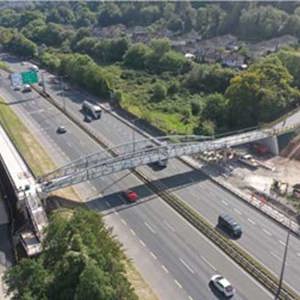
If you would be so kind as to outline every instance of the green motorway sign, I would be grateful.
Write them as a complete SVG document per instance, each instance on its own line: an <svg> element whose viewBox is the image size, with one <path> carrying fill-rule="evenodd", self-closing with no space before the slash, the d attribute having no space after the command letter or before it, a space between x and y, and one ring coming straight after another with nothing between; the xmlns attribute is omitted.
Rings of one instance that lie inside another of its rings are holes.
<svg viewBox="0 0 300 300"><path fill-rule="evenodd" d="M34 71L25 71L27 72L23 72L21 73L22 79L22 83L25 84L33 84L38 82L38 76L36 72Z"/></svg>

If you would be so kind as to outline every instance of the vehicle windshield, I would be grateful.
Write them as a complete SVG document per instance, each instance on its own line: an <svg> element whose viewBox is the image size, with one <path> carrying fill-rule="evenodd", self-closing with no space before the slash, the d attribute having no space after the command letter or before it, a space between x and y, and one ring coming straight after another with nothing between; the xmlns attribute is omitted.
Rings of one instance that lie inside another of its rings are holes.
<svg viewBox="0 0 300 300"><path fill-rule="evenodd" d="M225 287L225 290L228 292L232 292L233 288L230 284L229 286Z"/></svg>

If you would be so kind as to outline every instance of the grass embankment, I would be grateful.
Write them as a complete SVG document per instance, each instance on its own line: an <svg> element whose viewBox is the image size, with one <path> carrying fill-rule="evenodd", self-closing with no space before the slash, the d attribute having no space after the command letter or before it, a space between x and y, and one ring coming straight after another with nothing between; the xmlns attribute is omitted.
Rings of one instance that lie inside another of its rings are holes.
<svg viewBox="0 0 300 300"><path fill-rule="evenodd" d="M18 117L5 101L0 96L0 123L9 135L11 139L30 167L35 176L39 176L48 172L56 168L56 166L45 150ZM159 300L149 286L143 279L139 272L134 267L131 262L126 262L126 268L129 280L135 289L136 293L141 300ZM55 192L54 195L64 199L68 199L74 201L82 201L73 188L67 188L63 190ZM66 209L66 210L63 211L67 214L71 211Z"/></svg>

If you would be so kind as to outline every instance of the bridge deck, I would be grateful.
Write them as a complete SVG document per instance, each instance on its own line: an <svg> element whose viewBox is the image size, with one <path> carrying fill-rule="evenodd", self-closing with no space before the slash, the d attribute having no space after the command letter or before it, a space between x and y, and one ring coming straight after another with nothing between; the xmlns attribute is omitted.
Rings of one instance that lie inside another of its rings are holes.
<svg viewBox="0 0 300 300"><path fill-rule="evenodd" d="M35 230L35 234L31 234L30 244L24 245L25 249L30 256L36 254L41 250L40 243L43 236L43 230L48 223L47 217L37 193L38 186L33 175L2 127L0 125L0 156L5 165L7 171L11 182L14 187L16 195L21 204L25 205L29 213L33 226ZM26 239L23 239L23 243L26 242Z"/></svg>

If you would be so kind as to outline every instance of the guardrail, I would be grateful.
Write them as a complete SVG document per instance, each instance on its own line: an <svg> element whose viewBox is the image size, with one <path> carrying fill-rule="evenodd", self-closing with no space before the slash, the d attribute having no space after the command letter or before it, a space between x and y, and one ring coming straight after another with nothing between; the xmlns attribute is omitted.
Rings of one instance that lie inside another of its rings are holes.
<svg viewBox="0 0 300 300"><path fill-rule="evenodd" d="M132 173L146 184L152 191L158 195L168 204L182 216L199 231L208 238L221 249L234 261L238 264L273 294L277 292L279 281L277 277L270 271L255 259L247 252L221 234L195 210L183 201L173 194L171 194L167 191L167 187L160 182L153 182L140 171L132 170ZM66 111L54 100L50 96L35 88L35 90L66 115L92 138L113 156L118 155L112 151L110 143L106 141L95 132L80 122L76 116L69 111ZM300 300L300 296L291 288L284 283L283 283L279 298L281 300L293 299L294 300Z"/></svg>

